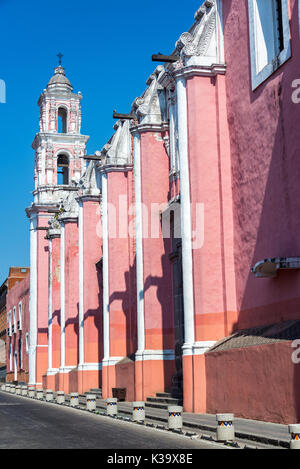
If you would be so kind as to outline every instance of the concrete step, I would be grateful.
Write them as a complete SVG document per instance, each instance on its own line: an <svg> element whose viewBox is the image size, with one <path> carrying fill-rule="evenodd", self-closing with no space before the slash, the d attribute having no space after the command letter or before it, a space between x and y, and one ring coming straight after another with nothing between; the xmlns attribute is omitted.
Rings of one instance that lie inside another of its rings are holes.
<svg viewBox="0 0 300 469"><path fill-rule="evenodd" d="M100 389L90 389L90 390L85 392L82 394L80 394L80 397L85 397L89 394L93 394L96 395L97 398L102 398L102 390Z"/></svg>
<svg viewBox="0 0 300 469"><path fill-rule="evenodd" d="M178 405L178 399L175 399L171 397L148 397L147 399L147 403L168 404L166 405Z"/></svg>
<svg viewBox="0 0 300 469"><path fill-rule="evenodd" d="M145 401L145 406L146 408L161 409L167 410L169 404L165 403L158 403Z"/></svg>
<svg viewBox="0 0 300 469"><path fill-rule="evenodd" d="M172 398L172 394L167 392L158 392L160 393L156 393L156 397L161 398Z"/></svg>
<svg viewBox="0 0 300 469"><path fill-rule="evenodd" d="M94 388L90 389L90 391L91 393L100 394L102 395L102 389L100 388Z"/></svg>

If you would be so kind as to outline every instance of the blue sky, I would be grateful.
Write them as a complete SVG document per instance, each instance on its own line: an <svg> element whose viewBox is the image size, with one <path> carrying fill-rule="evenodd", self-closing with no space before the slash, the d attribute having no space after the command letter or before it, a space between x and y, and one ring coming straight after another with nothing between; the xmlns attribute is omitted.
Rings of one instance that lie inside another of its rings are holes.
<svg viewBox="0 0 300 469"><path fill-rule="evenodd" d="M114 122L112 115L113 109L129 113L132 101L145 90L145 82L157 64L151 62L152 53L171 53L181 33L188 30L193 22L193 15L204 1L192 0L183 3L172 0L154 0L147 2L132 0L128 2L117 0L106 2L95 0L50 0L0 0L0 79L6 82L6 104L0 103L0 153L2 174L0 187L1 201L0 260L0 284L7 277L9 266L29 266L29 223L24 210L32 202L34 153L31 145L38 128L39 109L36 102L48 82L58 61L57 55L60 51L64 54L63 65L75 91L83 93L82 110L82 133L90 136L87 151L92 153L103 146L112 135Z"/></svg>

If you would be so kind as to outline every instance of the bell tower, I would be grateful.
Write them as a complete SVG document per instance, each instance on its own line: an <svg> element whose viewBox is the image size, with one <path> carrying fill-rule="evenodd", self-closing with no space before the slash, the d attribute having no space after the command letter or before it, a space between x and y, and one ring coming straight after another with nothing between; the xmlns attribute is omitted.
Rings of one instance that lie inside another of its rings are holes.
<svg viewBox="0 0 300 469"><path fill-rule="evenodd" d="M57 203L74 179L78 181L83 174L85 167L84 160L80 157L84 155L88 136L81 135L81 93L75 94L70 82L66 76L64 68L60 65L55 68L53 76L39 98L38 104L40 108L39 129L32 146L35 151L35 169L34 178L35 182L34 203Z"/></svg>
<svg viewBox="0 0 300 469"><path fill-rule="evenodd" d="M65 73L60 57L59 66L55 68L54 73L39 99L38 104L40 108L39 130L34 139L32 146L35 151L34 180L35 184L33 193L34 201L26 211L30 221L30 307L29 368L29 383L37 387L41 385L42 377L48 368L48 341L47 337L48 321L48 243L45 237L46 231L49 227L48 223L55 212L58 212L61 199L78 190L74 181L79 181L85 170L85 161L82 157L86 152L86 144L89 137L81 134L81 93L74 93L73 88Z"/></svg>

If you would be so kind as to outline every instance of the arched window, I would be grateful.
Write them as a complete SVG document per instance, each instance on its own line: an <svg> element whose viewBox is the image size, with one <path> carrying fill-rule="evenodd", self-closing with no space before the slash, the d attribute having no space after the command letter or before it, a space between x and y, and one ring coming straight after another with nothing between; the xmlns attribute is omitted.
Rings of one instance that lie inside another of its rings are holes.
<svg viewBox="0 0 300 469"><path fill-rule="evenodd" d="M58 133L67 133L67 110L64 108L62 107L58 109Z"/></svg>
<svg viewBox="0 0 300 469"><path fill-rule="evenodd" d="M65 155L59 155L58 159L57 160L57 185L68 185L69 183L69 166L68 157Z"/></svg>

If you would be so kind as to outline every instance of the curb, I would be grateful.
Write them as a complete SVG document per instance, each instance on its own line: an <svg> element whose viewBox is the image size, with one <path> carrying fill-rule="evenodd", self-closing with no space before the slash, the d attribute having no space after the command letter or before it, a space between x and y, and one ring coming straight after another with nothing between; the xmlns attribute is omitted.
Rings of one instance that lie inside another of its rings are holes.
<svg viewBox="0 0 300 469"><path fill-rule="evenodd" d="M235 434L236 438L255 442L269 445L277 447L281 447L289 450L290 446L289 441L274 438L252 433L248 433L243 431L239 431L235 430ZM196 429L210 432L215 433L217 427L206 424L196 423L187 421L186 422L183 417L183 426L187 428ZM160 421L164 423L168 422L167 418L163 417L158 417L151 415L146 415L146 418L150 420ZM127 410L123 409L119 411L124 414L128 414L131 415L131 413ZM97 406L98 408L103 409L103 407Z"/></svg>

